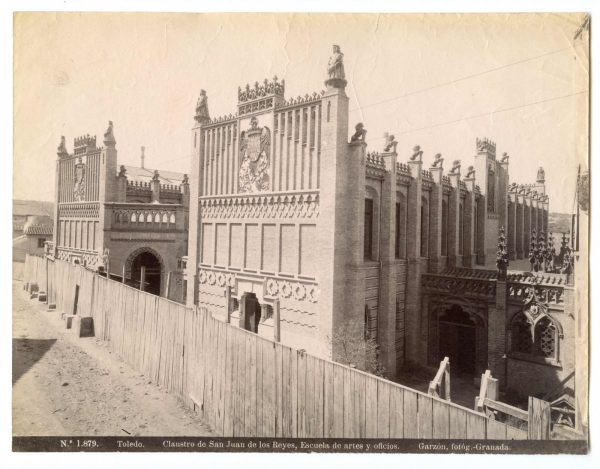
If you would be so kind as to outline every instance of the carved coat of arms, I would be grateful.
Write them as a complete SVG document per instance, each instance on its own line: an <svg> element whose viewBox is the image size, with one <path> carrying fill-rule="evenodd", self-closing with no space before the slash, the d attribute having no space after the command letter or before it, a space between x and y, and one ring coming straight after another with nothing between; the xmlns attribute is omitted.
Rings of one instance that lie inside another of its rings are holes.
<svg viewBox="0 0 600 469"><path fill-rule="evenodd" d="M266 127L258 127L258 120L254 116L250 122L250 129L241 133L240 150L239 192L256 192L269 190L270 186L270 179L269 175L270 163L270 153L271 137L270 130Z"/></svg>
<svg viewBox="0 0 600 469"><path fill-rule="evenodd" d="M77 163L75 166L75 172L73 193L75 201L83 201L85 198L85 164L83 163L81 158L79 158Z"/></svg>

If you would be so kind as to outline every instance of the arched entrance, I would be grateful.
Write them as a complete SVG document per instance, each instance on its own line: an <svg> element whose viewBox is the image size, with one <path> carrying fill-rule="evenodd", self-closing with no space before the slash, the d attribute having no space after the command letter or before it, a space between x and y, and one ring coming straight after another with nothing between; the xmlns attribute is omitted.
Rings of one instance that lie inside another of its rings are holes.
<svg viewBox="0 0 600 469"><path fill-rule="evenodd" d="M439 341L439 359L442 360L445 355L449 357L453 372L456 371L457 375L470 376L474 376L476 372L477 344L476 339L476 325L465 311L458 305L453 305L440 316L438 321Z"/></svg>
<svg viewBox="0 0 600 469"><path fill-rule="evenodd" d="M160 259L156 254L149 250L141 250L133 253L128 260L130 276L128 283L137 288L141 288L142 276L142 271L144 271L144 282L143 291L160 296L161 292L162 266Z"/></svg>

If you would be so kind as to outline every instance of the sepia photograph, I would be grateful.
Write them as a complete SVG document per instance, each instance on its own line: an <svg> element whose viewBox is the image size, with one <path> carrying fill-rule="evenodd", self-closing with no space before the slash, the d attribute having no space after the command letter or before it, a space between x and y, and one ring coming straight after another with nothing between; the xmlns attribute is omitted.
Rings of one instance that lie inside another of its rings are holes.
<svg viewBox="0 0 600 469"><path fill-rule="evenodd" d="M12 386L12 452L158 452L588 454L589 447L590 14L585 12L492 13L262 13L14 11L13 15Z"/></svg>

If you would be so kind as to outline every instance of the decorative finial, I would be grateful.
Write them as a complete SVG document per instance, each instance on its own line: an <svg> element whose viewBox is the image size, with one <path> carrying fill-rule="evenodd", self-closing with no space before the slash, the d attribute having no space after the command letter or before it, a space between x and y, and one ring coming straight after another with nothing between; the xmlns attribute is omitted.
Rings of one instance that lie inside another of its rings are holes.
<svg viewBox="0 0 600 469"><path fill-rule="evenodd" d="M508 163L509 161L509 156L505 151L502 155L501 159L501 163Z"/></svg>
<svg viewBox="0 0 600 469"><path fill-rule="evenodd" d="M189 184L189 178L187 174L184 174L182 182L182 184Z"/></svg>
<svg viewBox="0 0 600 469"><path fill-rule="evenodd" d="M413 161L418 161L420 162L422 158L423 152L420 147L421 146L417 145L413 147L413 153L410 157L410 160Z"/></svg>
<svg viewBox="0 0 600 469"><path fill-rule="evenodd" d="M360 142L365 142L366 138L366 135L367 131L363 124L363 123L360 122L356 124L355 129L355 133L351 138L351 143Z"/></svg>
<svg viewBox="0 0 600 469"><path fill-rule="evenodd" d="M160 178L158 170L155 170L152 179L152 181L156 182L160 181Z"/></svg>
<svg viewBox="0 0 600 469"><path fill-rule="evenodd" d="M466 173L465 179L474 179L475 175L475 170L473 166L468 166L467 171L467 175Z"/></svg>
<svg viewBox="0 0 600 469"><path fill-rule="evenodd" d="M431 168L440 168L441 170L443 163L444 159L442 157L441 153L437 153L436 155L435 153L433 164L432 162Z"/></svg>
<svg viewBox="0 0 600 469"><path fill-rule="evenodd" d="M126 177L126 168L123 164L122 166L121 164L119 172L118 177Z"/></svg>
<svg viewBox="0 0 600 469"><path fill-rule="evenodd" d="M108 128L104 134L104 142L105 146L110 147L114 147L116 143L116 142L113 131L113 122L109 120L108 124Z"/></svg>
<svg viewBox="0 0 600 469"><path fill-rule="evenodd" d="M385 141L384 152L388 152L392 151L395 153L398 142L395 139L394 135L392 135L385 131L384 135Z"/></svg>
<svg viewBox="0 0 600 469"><path fill-rule="evenodd" d="M61 140L59 145L57 149L57 154L59 158L64 158L69 156L68 153L66 146L66 141L65 136L61 136Z"/></svg>
<svg viewBox="0 0 600 469"><path fill-rule="evenodd" d="M452 174L460 174L461 162L460 160L454 160L453 163L453 165L450 172Z"/></svg>
<svg viewBox="0 0 600 469"><path fill-rule="evenodd" d="M342 53L339 45L333 45L333 52L328 62L327 68L328 78L325 82L325 85L332 88L345 88L347 82L345 79L345 74L343 60L344 54Z"/></svg>

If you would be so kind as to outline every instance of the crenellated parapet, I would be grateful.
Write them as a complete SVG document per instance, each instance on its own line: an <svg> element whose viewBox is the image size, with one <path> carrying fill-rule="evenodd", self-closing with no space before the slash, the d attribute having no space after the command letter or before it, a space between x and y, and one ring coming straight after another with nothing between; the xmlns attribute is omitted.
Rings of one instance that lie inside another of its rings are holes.
<svg viewBox="0 0 600 469"><path fill-rule="evenodd" d="M276 75L271 81L265 78L263 83L255 82L253 86L246 84L245 88L238 87L238 115L241 116L274 108L284 100L285 86L285 80L279 82Z"/></svg>

